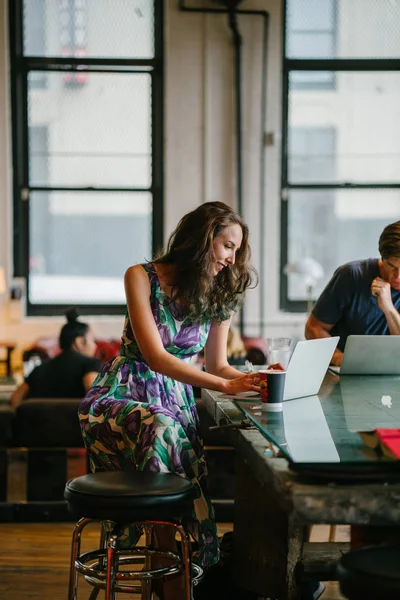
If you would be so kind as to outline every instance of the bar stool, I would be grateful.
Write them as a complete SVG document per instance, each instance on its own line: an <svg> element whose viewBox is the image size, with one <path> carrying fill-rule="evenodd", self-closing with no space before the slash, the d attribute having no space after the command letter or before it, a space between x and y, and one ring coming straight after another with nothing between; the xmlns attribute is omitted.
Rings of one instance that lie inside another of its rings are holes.
<svg viewBox="0 0 400 600"><path fill-rule="evenodd" d="M351 551L343 555L337 566L337 572L341 593L349 600L392 600L400 597L400 546L390 545L386 546L370 546Z"/></svg>
<svg viewBox="0 0 400 600"><path fill-rule="evenodd" d="M185 600L191 600L193 586L199 582L203 574L202 569L191 562L189 538L182 524L182 519L192 514L195 489L191 482L177 475L146 472L122 472L118 471L89 474L67 481L64 494L70 512L79 520L74 530L72 542L68 600L77 600L78 574L83 574L87 582L94 587L89 600L95 600L101 588L105 590L105 600L115 600L117 592L142 593L142 598L150 599L152 579L168 577L183 573L185 585ZM173 527L180 535L182 554L174 551L152 547L152 527L163 525ZM82 530L93 521L102 523L99 549L81 554L80 550ZM124 547L120 543L122 535L127 526L138 526L145 535L145 546ZM155 557L163 557L171 561L171 565L159 568L151 568L151 560ZM143 570L128 571L122 567L142 562Z"/></svg>

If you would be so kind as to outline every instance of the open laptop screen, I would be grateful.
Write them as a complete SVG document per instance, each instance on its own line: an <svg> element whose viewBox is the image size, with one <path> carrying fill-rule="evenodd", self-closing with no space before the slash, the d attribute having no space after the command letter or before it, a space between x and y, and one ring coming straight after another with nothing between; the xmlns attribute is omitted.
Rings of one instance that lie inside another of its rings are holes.
<svg viewBox="0 0 400 600"><path fill-rule="evenodd" d="M340 370L340 375L400 375L400 336L393 335L352 335L347 338L342 364Z"/></svg>

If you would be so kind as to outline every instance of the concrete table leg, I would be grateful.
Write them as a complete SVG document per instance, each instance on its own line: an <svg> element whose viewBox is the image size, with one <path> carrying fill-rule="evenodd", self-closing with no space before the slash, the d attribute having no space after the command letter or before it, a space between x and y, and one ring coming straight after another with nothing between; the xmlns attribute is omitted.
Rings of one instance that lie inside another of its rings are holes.
<svg viewBox="0 0 400 600"><path fill-rule="evenodd" d="M236 482L234 534L234 580L236 585L264 597L279 600L298 600L299 590L295 577L296 566L301 559L303 544L303 527L295 523L282 507L282 503L274 490L261 486L245 463L237 455L236 464Z"/></svg>

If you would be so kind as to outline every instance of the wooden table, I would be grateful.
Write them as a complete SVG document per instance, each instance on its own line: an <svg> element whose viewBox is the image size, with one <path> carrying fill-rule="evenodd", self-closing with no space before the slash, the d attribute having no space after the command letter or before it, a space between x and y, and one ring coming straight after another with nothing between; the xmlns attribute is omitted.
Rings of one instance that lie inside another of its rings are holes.
<svg viewBox="0 0 400 600"><path fill-rule="evenodd" d="M326 562L327 558L340 557L340 552L347 549L347 545L330 543L327 553L322 557L322 546L305 542L305 525L316 524L400 525L400 484L363 483L359 484L305 484L289 470L287 459L270 456L270 443L259 429L233 429L231 433L232 442L236 450L236 468L234 574L237 585L254 592L260 596L280 600L294 600L298 598L298 582L303 570L314 570L315 578L319 578L318 561ZM217 392L202 389L202 397L207 410L217 424L243 421L244 415L232 400L220 399ZM400 377L398 398L400 403ZM327 389L324 397L331 392ZM321 394L321 404L325 401Z"/></svg>

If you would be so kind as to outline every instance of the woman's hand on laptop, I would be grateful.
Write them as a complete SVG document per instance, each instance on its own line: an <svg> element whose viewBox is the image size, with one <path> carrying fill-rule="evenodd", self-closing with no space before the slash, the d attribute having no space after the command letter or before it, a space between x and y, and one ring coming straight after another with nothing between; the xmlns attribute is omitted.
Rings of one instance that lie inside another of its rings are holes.
<svg viewBox="0 0 400 600"><path fill-rule="evenodd" d="M250 372L234 378L235 379L225 380L223 389L220 389L224 394L233 395L251 391L256 392L260 392L260 376L258 372Z"/></svg>
<svg viewBox="0 0 400 600"><path fill-rule="evenodd" d="M277 370L280 371L284 371L286 370L282 364L280 363L274 363L269 365L268 364L267 369Z"/></svg>

